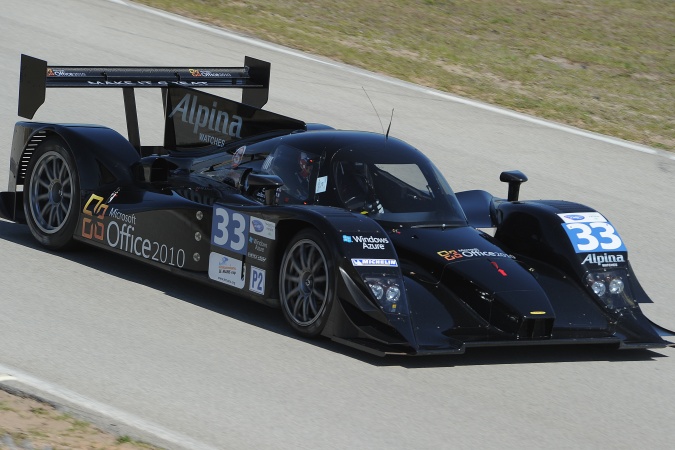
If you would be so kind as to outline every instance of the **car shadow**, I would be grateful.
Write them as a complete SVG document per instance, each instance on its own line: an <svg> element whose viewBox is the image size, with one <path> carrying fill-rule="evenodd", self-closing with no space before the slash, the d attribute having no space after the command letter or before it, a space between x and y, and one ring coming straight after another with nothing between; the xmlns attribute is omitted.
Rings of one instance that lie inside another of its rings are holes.
<svg viewBox="0 0 675 450"><path fill-rule="evenodd" d="M189 280L124 256L80 244L75 250L53 252L42 247L34 240L27 226L0 220L0 238L44 253L53 254L71 262L83 265L133 283L137 283L162 292L171 297L248 324L320 348L378 367L397 366L413 369L420 368L512 364L530 364L593 361L623 362L628 361L652 361L666 356L655 351L644 349L620 350L597 345L573 346L562 345L550 346L480 348L468 349L465 354L415 357L407 356L394 356L380 357L336 343L326 338L306 339L295 334L286 323L279 310L251 301L236 301L239 297L204 284L198 284L199 290Z"/></svg>

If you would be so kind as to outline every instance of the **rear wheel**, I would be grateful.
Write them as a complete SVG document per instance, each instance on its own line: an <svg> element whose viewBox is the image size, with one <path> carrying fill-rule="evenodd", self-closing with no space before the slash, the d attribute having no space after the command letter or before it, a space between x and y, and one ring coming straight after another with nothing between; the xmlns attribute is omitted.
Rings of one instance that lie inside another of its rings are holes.
<svg viewBox="0 0 675 450"><path fill-rule="evenodd" d="M293 329L305 337L314 337L320 334L327 322L335 295L335 281L334 268L329 252L322 236L319 232L313 229L305 229L296 234L285 252L280 269L280 293L281 305L284 316Z"/></svg>
<svg viewBox="0 0 675 450"><path fill-rule="evenodd" d="M69 247L72 243L80 208L79 189L79 179L73 156L62 140L58 138L48 138L36 150L27 169L23 198L25 215L30 230L36 240L46 247L54 250Z"/></svg>

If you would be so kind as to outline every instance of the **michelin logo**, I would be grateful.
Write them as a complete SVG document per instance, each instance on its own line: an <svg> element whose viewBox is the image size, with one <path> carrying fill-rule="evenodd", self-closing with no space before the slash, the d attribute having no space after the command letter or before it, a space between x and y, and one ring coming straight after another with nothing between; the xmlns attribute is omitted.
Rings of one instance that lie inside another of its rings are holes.
<svg viewBox="0 0 675 450"><path fill-rule="evenodd" d="M394 267L398 267L398 262L394 259L370 259L352 258L351 261L354 267L369 266L375 266Z"/></svg>

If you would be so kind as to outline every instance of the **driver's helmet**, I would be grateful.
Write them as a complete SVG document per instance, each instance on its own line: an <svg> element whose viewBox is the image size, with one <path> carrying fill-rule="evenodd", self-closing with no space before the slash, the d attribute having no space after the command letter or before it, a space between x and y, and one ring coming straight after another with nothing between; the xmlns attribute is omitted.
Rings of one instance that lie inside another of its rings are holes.
<svg viewBox="0 0 675 450"><path fill-rule="evenodd" d="M307 180L311 174L312 162L313 162L310 157L306 152L303 151L299 153L299 170L297 173L299 178L303 180Z"/></svg>

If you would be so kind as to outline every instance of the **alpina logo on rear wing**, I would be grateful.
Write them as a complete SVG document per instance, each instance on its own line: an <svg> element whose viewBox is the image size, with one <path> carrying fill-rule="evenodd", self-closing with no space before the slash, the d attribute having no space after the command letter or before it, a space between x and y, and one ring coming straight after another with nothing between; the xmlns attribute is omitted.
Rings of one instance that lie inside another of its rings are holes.
<svg viewBox="0 0 675 450"><path fill-rule="evenodd" d="M247 137L278 130L296 130L305 128L305 123L297 120L227 99L192 89L175 86L169 88L166 102L165 147L173 150L186 149L208 145L222 147L232 141Z"/></svg>

